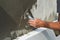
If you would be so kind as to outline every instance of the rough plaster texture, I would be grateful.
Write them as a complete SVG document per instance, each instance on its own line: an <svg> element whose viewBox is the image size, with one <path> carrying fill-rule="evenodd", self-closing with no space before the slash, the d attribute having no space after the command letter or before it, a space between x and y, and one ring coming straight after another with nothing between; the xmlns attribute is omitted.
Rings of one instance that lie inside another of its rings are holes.
<svg viewBox="0 0 60 40"><path fill-rule="evenodd" d="M2 13L0 13L1 14L1 17L0 17L1 21L0 21L0 26L1 28L0 28L0 40L7 39L8 40L7 38L9 38L11 35L10 35L10 32L12 32L12 31L16 31L17 29L23 29L24 28L24 25L22 25L20 28L19 26L17 26L20 23L21 17L23 14L25 10L25 9L30 8L33 2L34 3L36 0L0 0L0 5L3 9ZM53 12L56 13L56 5L55 5L56 4L56 0L37 0L37 10L35 10L34 6L32 10L34 9L34 12L32 11L32 13L35 18L40 18L41 19L44 20L46 16L48 17L50 13L53 13ZM24 21L23 19L22 21ZM51 5L50 2L51 2ZM23 27L21 28L21 27ZM19 30L18 31L19 32ZM1 9L0 9L1 10ZM47 15L48 15L48 16ZM24 31L23 31L24 32ZM14 33L14 32L13 32ZM4 36L3 36L4 35Z"/></svg>
<svg viewBox="0 0 60 40"><path fill-rule="evenodd" d="M55 18L57 11L57 0L37 0L37 9L35 8L33 8L34 12L31 13L33 14L35 18L38 18L44 20L50 21L55 20Z"/></svg>
<svg viewBox="0 0 60 40"><path fill-rule="evenodd" d="M11 36L10 32L18 30L18 29L23 29L23 27L24 26L18 27L20 26L16 26L20 23L21 17L24 13L25 9L26 9L32 5L33 2L34 4L35 0L0 0L0 13L1 11L0 16L0 40L6 39L10 37L11 37ZM31 3L31 4L30 5L30 3ZM23 21L22 20L22 22L23 22ZM21 28L21 27L22 27L22 28Z"/></svg>
<svg viewBox="0 0 60 40"><path fill-rule="evenodd" d="M39 28L37 29L32 31L20 37L18 37L14 40L56 40L56 37L53 31L54 30L43 28ZM52 36L53 36L53 37L52 38Z"/></svg>

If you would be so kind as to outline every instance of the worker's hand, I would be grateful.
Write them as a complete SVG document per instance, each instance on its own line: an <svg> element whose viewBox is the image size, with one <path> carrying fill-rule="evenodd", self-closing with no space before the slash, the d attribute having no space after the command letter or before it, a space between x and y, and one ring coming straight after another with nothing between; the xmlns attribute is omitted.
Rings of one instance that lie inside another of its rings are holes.
<svg viewBox="0 0 60 40"><path fill-rule="evenodd" d="M35 28L43 27L45 23L45 22L39 19L34 19L36 20L30 20L28 21L29 25Z"/></svg>

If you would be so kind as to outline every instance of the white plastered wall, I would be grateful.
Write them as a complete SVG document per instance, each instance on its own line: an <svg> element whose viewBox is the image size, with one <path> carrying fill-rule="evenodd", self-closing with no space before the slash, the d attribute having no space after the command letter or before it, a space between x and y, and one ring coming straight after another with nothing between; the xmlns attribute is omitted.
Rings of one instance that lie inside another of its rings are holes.
<svg viewBox="0 0 60 40"><path fill-rule="evenodd" d="M32 13L35 18L38 18L43 20L50 21L56 20L55 19L55 18L57 15L56 16L57 12L57 0L37 0L37 10L34 6L33 4Z"/></svg>

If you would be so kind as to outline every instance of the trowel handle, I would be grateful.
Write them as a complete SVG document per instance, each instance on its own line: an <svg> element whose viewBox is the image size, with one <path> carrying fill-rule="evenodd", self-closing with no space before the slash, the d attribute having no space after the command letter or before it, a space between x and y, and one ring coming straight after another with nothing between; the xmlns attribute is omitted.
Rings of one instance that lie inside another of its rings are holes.
<svg viewBox="0 0 60 40"><path fill-rule="evenodd" d="M28 16L28 18L33 20L35 19L30 16Z"/></svg>
<svg viewBox="0 0 60 40"><path fill-rule="evenodd" d="M30 19L34 20L34 18L31 12L30 11L29 9L28 12L27 11L26 16L28 19L29 21ZM31 26L32 30L37 29L33 27L32 27Z"/></svg>
<svg viewBox="0 0 60 40"><path fill-rule="evenodd" d="M30 16L28 16L28 18L33 20L35 19ZM32 30L35 30L37 28L32 27Z"/></svg>

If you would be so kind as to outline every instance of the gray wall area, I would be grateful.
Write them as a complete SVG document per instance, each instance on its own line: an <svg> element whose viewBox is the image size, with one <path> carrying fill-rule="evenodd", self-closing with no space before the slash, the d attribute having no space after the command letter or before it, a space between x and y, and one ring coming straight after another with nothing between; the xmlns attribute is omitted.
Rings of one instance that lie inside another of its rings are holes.
<svg viewBox="0 0 60 40"><path fill-rule="evenodd" d="M19 34L23 34L21 32L23 31L23 33L26 31L24 28L25 25L24 25L24 22L25 20L23 20L23 14L24 14L25 10L29 8L32 8L31 10L33 10L32 13L35 18L39 18L43 20L46 20L47 19L47 21L50 21L50 19L53 19L54 20L53 18L56 18L53 15L56 14L56 0L37 0L37 9L34 8L36 5L33 5L36 2L36 0L0 0L0 40L9 40L9 39L12 40L13 38L16 38L15 32L17 34L17 37ZM10 37L12 37L12 39L10 39ZM20 24L22 24L21 26ZM24 30L22 30L23 28ZM21 29L22 31L20 31ZM51 18L48 18L51 17ZM53 13L55 13L53 14ZM22 18L21 17L22 16ZM11 35L11 34L13 34ZM33 6L32 5L33 5ZM51 16L52 15L52 16ZM52 20L51 20L52 21ZM14 36L14 37L13 36ZM9 38L9 39L8 38Z"/></svg>
<svg viewBox="0 0 60 40"><path fill-rule="evenodd" d="M21 19L21 17L24 14L24 12L27 8L30 8L32 4L34 3L36 0L0 0L0 40L3 40L3 39L6 40L5 38L8 37L12 36L10 34L10 32L15 30L22 29L16 25L19 25ZM7 40L8 40L8 39Z"/></svg>

